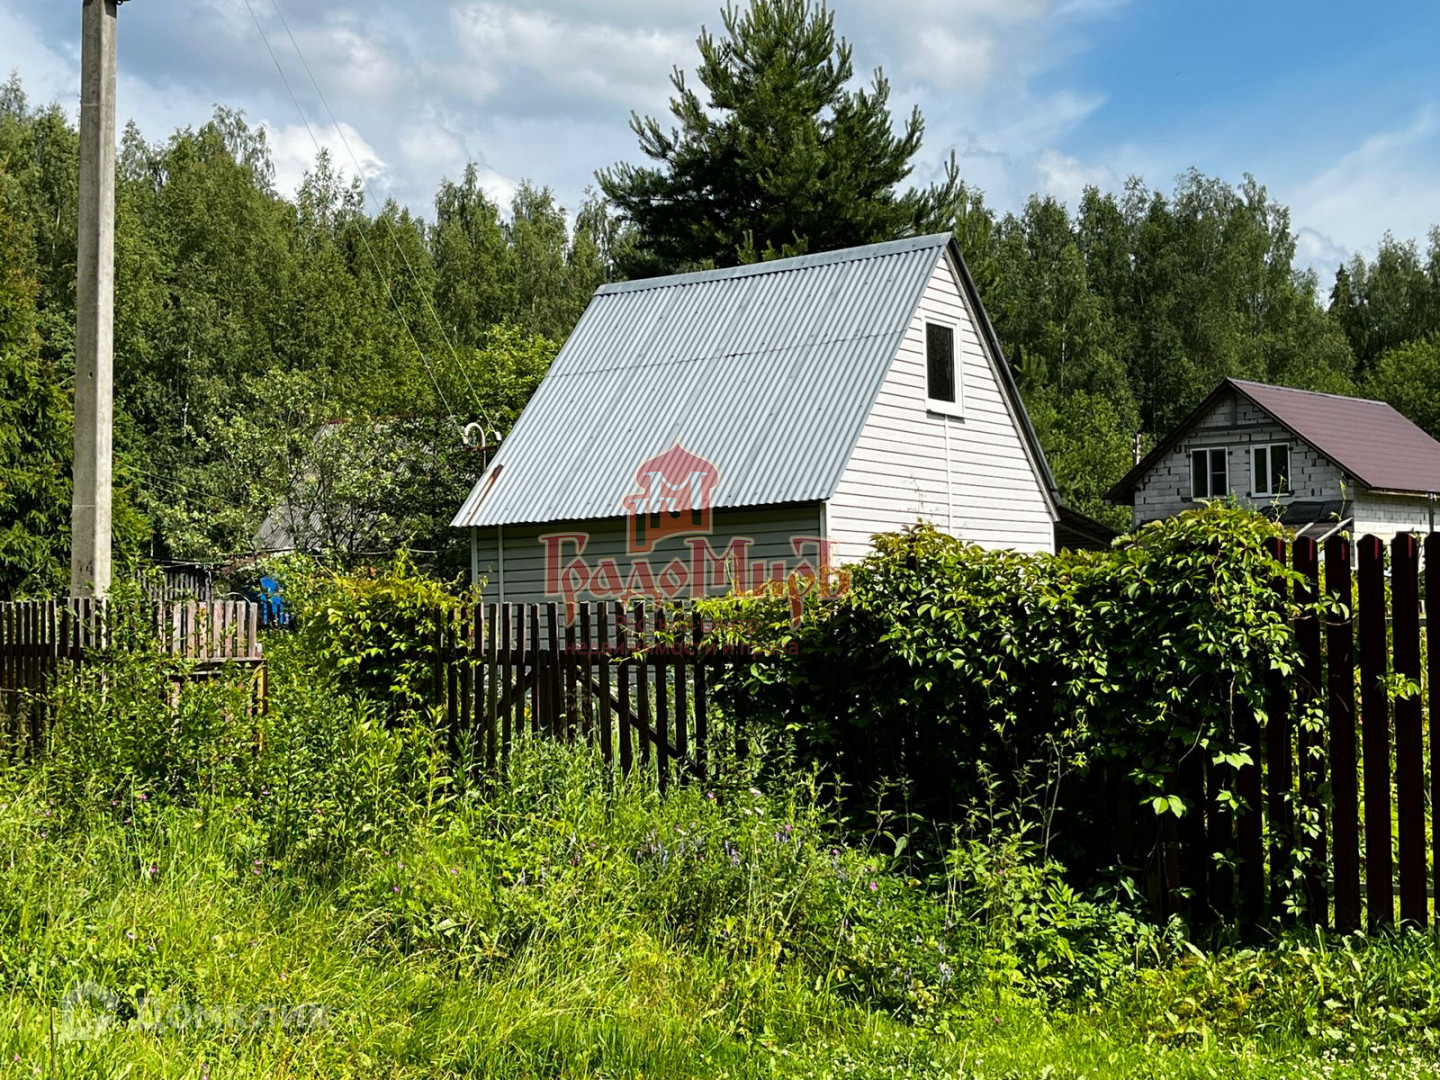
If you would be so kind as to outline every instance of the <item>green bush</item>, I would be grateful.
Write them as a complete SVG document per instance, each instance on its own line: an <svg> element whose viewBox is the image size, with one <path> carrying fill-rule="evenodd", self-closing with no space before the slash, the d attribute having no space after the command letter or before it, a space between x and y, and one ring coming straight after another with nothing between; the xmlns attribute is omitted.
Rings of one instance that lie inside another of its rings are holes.
<svg viewBox="0 0 1440 1080"><path fill-rule="evenodd" d="M339 572L307 559L292 559L276 570L282 575L283 594L294 609L304 652L320 670L333 674L342 688L403 709L421 707L435 695L436 666L446 660L445 642L460 624L461 615L479 602L478 588L460 589L418 571L406 552L402 552L387 565L356 572Z"/></svg>
<svg viewBox="0 0 1440 1080"><path fill-rule="evenodd" d="M900 780L910 804L933 816L957 820L987 794L982 778L998 777L1013 799L1039 793L1043 805L1056 806L1056 786L1101 764L1134 782L1136 796L1161 813L1181 814L1188 808L1176 774L1188 756L1235 764L1251 760L1240 719L1250 709L1263 721L1269 675L1298 667L1298 652L1290 623L1293 610L1277 600L1275 584L1297 580L1265 548L1282 531L1259 515L1217 506L1147 525L1106 552L1029 555L971 547L924 524L877 540L875 552L853 569L849 594L828 603L809 597L803 622L793 629L786 598L748 597L706 602L709 615L720 625L759 627L775 658L744 673L738 692L750 697L752 717L795 733L803 754L836 770L857 794Z"/></svg>

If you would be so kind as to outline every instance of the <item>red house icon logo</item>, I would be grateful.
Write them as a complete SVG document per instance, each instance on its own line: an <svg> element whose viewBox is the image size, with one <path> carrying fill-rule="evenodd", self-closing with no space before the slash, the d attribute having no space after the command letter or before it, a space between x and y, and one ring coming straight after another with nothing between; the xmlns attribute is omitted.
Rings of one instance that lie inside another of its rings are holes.
<svg viewBox="0 0 1440 1080"><path fill-rule="evenodd" d="M634 475L637 488L623 498L628 524L628 552L633 555L650 553L663 538L676 535L709 534L713 531L712 508L714 493L720 481L720 472L713 463L685 448L677 438L670 448L638 465Z"/></svg>

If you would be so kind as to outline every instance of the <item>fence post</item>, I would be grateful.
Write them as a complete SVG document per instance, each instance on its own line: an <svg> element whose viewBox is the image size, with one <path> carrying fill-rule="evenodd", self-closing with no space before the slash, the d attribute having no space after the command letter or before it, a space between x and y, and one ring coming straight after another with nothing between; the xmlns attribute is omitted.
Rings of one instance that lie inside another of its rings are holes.
<svg viewBox="0 0 1440 1080"><path fill-rule="evenodd" d="M1306 914L1312 924L1328 925L1329 909L1325 886L1326 836L1327 832L1323 792L1325 777L1323 737L1314 711L1323 687L1323 659L1320 622L1314 608L1319 599L1319 550L1314 539L1302 538L1295 541L1293 567L1303 576L1296 589L1296 602L1305 609L1297 624L1296 633L1302 659L1297 697L1302 717L1297 733L1301 811L1315 828L1304 830L1301 841L1305 862L1305 894Z"/></svg>
<svg viewBox="0 0 1440 1080"><path fill-rule="evenodd" d="M1440 924L1440 629L1436 629L1440 621L1440 533L1430 533L1424 542L1425 564L1425 595L1429 729L1430 798L1433 881L1436 924Z"/></svg>
<svg viewBox="0 0 1440 1080"><path fill-rule="evenodd" d="M605 765L605 774L608 781L613 771L613 744L611 690L611 666L608 606L602 601L597 606L599 660L597 669L600 701L599 734L601 755Z"/></svg>
<svg viewBox="0 0 1440 1080"><path fill-rule="evenodd" d="M1356 609L1351 570L1351 542L1341 536L1328 540L1325 549L1326 589L1332 599L1343 605L1343 613L1331 616L1327 628L1328 678L1327 687L1330 769L1332 789L1332 861L1335 930L1343 932L1353 931L1360 926L1361 910L1359 855L1359 817L1358 760L1355 719L1355 665L1354 636Z"/></svg>
<svg viewBox="0 0 1440 1080"><path fill-rule="evenodd" d="M1389 739L1389 712L1385 681L1388 672L1384 548L1378 538L1366 535L1359 543L1359 618L1361 678L1361 728L1363 753L1366 908L1371 929L1394 923L1392 880Z"/></svg>
<svg viewBox="0 0 1440 1080"><path fill-rule="evenodd" d="M1396 675L1415 683L1415 693L1397 698L1395 705L1395 751L1397 794L1400 895L1400 918L1409 925L1424 926L1427 921L1426 861L1425 856L1426 838L1424 796L1424 765L1418 577L1419 571L1419 547L1412 533L1401 533L1392 540L1391 592L1392 596L1394 666Z"/></svg>
<svg viewBox="0 0 1440 1080"><path fill-rule="evenodd" d="M648 767L651 756L651 714L649 690L649 651L646 645L645 609L642 602L636 601L634 605L634 614L636 634L636 646L640 655L635 667L637 699L640 730L639 734L641 767Z"/></svg>
<svg viewBox="0 0 1440 1080"><path fill-rule="evenodd" d="M1289 862L1295 840L1294 803L1294 745L1288 689L1278 672L1272 671L1267 678L1266 705L1266 771L1268 824L1270 832L1270 904L1272 917L1283 914L1280 908L1289 878ZM1274 585L1278 610L1288 619L1288 590L1284 578L1277 578ZM1270 553L1284 566L1287 562L1287 548L1284 540L1269 541Z"/></svg>
<svg viewBox="0 0 1440 1080"><path fill-rule="evenodd" d="M621 602L615 601L614 609L617 650L620 660L618 675L618 702L619 706L618 731L620 742L620 757L622 774L628 778L633 768L633 758L630 701L630 680L631 666L625 608Z"/></svg>

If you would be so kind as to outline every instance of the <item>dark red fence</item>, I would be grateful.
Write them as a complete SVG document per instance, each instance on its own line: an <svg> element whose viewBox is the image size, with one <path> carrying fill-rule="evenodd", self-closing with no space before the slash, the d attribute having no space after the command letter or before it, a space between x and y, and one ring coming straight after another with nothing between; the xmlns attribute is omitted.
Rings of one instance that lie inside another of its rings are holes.
<svg viewBox="0 0 1440 1080"><path fill-rule="evenodd" d="M1234 916L1252 924L1268 917L1347 929L1403 923L1419 926L1440 918L1434 904L1440 860L1440 641L1440 575L1421 566L1440 568L1440 533L1424 540L1402 533L1388 547L1375 537L1329 539L1321 550L1308 538L1277 546L1275 554L1302 577L1293 598L1304 602L1327 593L1341 605L1329 619L1303 618L1295 628L1303 660L1298 672L1274 675L1263 728L1255 716L1242 717L1240 736L1253 747L1254 763L1234 770L1196 755L1180 766L1179 779L1194 812L1144 835L1155 839L1130 847L1150 869L1151 889L1198 916ZM1227 789L1238 792L1243 805L1237 810L1217 797ZM1311 704L1320 705L1317 722L1304 722Z"/></svg>

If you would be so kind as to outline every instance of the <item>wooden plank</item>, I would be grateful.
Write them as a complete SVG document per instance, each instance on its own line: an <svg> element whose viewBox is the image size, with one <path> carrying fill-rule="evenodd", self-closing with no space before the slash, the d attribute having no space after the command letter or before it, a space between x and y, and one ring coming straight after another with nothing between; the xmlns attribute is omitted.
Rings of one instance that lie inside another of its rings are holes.
<svg viewBox="0 0 1440 1080"><path fill-rule="evenodd" d="M655 613L655 627L656 647L654 651L654 664L656 695L655 726L658 737L656 744L656 760L659 788L662 793L667 790L669 781L670 709L669 676L671 665L666 638L667 618L663 605L657 605Z"/></svg>
<svg viewBox="0 0 1440 1080"><path fill-rule="evenodd" d="M675 621L674 634L673 674L675 699L674 718L674 740L678 755L681 759L689 759L689 699L687 681L687 673L694 668L687 654L689 643L691 623L688 613L682 608ZM683 771L676 774L681 778L685 775Z"/></svg>
<svg viewBox="0 0 1440 1080"><path fill-rule="evenodd" d="M597 605L598 673L600 690L599 699L599 739L602 759L605 765L607 778L613 770L613 749L611 686L611 661L609 649L609 619L607 606L602 602Z"/></svg>
<svg viewBox="0 0 1440 1080"><path fill-rule="evenodd" d="M1221 792L1234 792L1235 772L1233 766L1206 761L1204 765L1206 785L1207 838L1211 859L1211 879L1209 893L1211 909L1221 921L1233 920L1235 910L1234 899L1235 878L1231 863L1234 857L1234 819L1230 805L1221 798Z"/></svg>
<svg viewBox="0 0 1440 1080"><path fill-rule="evenodd" d="M586 602L579 608L581 648L574 657L573 661L582 674L579 679L581 696L581 724L587 744L594 738L594 697L590 676L595 654L592 624L592 603Z"/></svg>
<svg viewBox="0 0 1440 1080"><path fill-rule="evenodd" d="M694 649L693 670L695 695L694 700L695 761L699 769L708 776L708 693L707 676L708 658L707 654L708 644L705 640L702 614L692 608L691 615L692 644Z"/></svg>
<svg viewBox="0 0 1440 1080"><path fill-rule="evenodd" d="M615 627L617 650L620 660L617 673L618 689L618 733L620 740L620 756L622 775L629 777L633 769L633 757L631 723L631 660L629 654L629 636L625 610L622 602L616 601L614 605Z"/></svg>
<svg viewBox="0 0 1440 1080"><path fill-rule="evenodd" d="M1295 541L1293 567L1303 578L1296 588L1296 600L1303 610L1296 627L1296 636L1302 659L1297 694L1302 716L1310 718L1297 729L1297 746L1301 811L1309 825L1300 838L1304 856L1306 916L1311 925L1327 925L1329 918L1329 905L1326 893L1327 829L1324 793L1325 776L1323 731L1314 718L1315 710L1323 692L1323 657L1320 620L1313 610L1319 599L1319 551L1314 539L1302 538Z"/></svg>
<svg viewBox="0 0 1440 1080"><path fill-rule="evenodd" d="M1292 850L1295 840L1294 805L1294 747L1292 718L1289 706L1289 690L1279 672L1267 672L1266 708L1267 718L1265 733L1266 807L1270 836L1270 906L1272 915L1281 915L1290 876ZM1277 608L1283 613L1288 604L1288 589L1284 579L1277 578L1274 584ZM1267 543L1272 555L1283 565L1287 560L1287 544L1279 539Z"/></svg>
<svg viewBox="0 0 1440 1080"><path fill-rule="evenodd" d="M746 733L748 706L748 699L744 689L744 681L748 671L748 658L745 652L744 643L737 643L733 658L733 676L735 684L732 690L731 701L734 720L735 753L738 760L745 760L748 756L749 747Z"/></svg>
<svg viewBox="0 0 1440 1080"><path fill-rule="evenodd" d="M1435 923L1440 926L1440 533L1430 533L1424 543L1425 565L1425 596L1427 651L1427 671L1431 831L1434 909Z"/></svg>
<svg viewBox="0 0 1440 1080"><path fill-rule="evenodd" d="M450 672L450 693L453 716L452 740L456 748L456 753L464 763L467 775L472 775L480 758L471 709L475 692L474 682L476 654L473 639L474 628L471 621L472 607L467 604L458 608L455 613L452 653L446 665Z"/></svg>
<svg viewBox="0 0 1440 1080"><path fill-rule="evenodd" d="M518 621L510 602L501 605L500 629L501 633L500 666L501 694L511 694L516 683L513 664L515 634L518 629ZM513 731L519 730L519 705L506 709L500 719L502 731L502 762L509 763L512 747Z"/></svg>
<svg viewBox="0 0 1440 1080"><path fill-rule="evenodd" d="M486 768L489 775L494 776L499 762L500 746L497 710L497 680L499 676L499 637L501 628L499 608L495 603L485 607L482 625L485 653L485 694L483 710L485 737Z"/></svg>
<svg viewBox="0 0 1440 1080"><path fill-rule="evenodd" d="M1401 533L1392 540L1391 551L1392 634L1395 673L1416 685L1416 693L1395 699L1395 759L1399 865L1400 919L1411 926L1425 926L1428 915L1422 700L1420 694L1421 668L1419 590L1419 544L1411 533Z"/></svg>
<svg viewBox="0 0 1440 1080"><path fill-rule="evenodd" d="M648 643L646 637L645 609L642 602L636 600L634 607L635 648L639 654L635 669L638 720L642 731L649 731L651 724L651 715L649 685ZM642 734L639 741L641 768L648 767L651 759L651 741Z"/></svg>
<svg viewBox="0 0 1440 1080"><path fill-rule="evenodd" d="M564 672L565 735L567 739L576 739L580 732L579 685L577 675L577 651L576 628L574 620L566 621L564 632L565 645L563 673Z"/></svg>
<svg viewBox="0 0 1440 1080"><path fill-rule="evenodd" d="M1236 703L1237 740L1248 749L1252 762L1237 769L1236 790L1241 806L1235 821L1238 864L1237 874L1238 892L1237 914L1242 925L1255 926L1262 920L1265 908L1265 880L1262 808L1263 792L1261 772L1261 731L1252 707L1242 699Z"/></svg>
<svg viewBox="0 0 1440 1080"><path fill-rule="evenodd" d="M545 685L546 713L544 727L552 738L564 738L565 712L561 674L562 657L557 602L551 601L546 604L546 621L548 648Z"/></svg>
<svg viewBox="0 0 1440 1080"><path fill-rule="evenodd" d="M1188 905L1191 920L1203 924L1211 919L1208 879L1210 851L1205 822L1206 817L1203 749L1196 746L1180 760L1177 778L1187 810L1177 823L1177 832L1180 845L1180 885L1188 891Z"/></svg>
<svg viewBox="0 0 1440 1080"><path fill-rule="evenodd" d="M1372 929L1394 923L1393 917L1389 737L1389 714L1385 680L1388 673L1384 551L1381 540L1368 535L1359 542L1359 593L1358 612L1361 710L1360 715L1363 762L1365 878L1368 923Z"/></svg>
<svg viewBox="0 0 1440 1080"><path fill-rule="evenodd" d="M542 713L543 683L545 672L544 658L540 646L540 610L538 604L525 605L530 626L530 671L531 705L530 732L532 736L538 737L542 729Z"/></svg>

